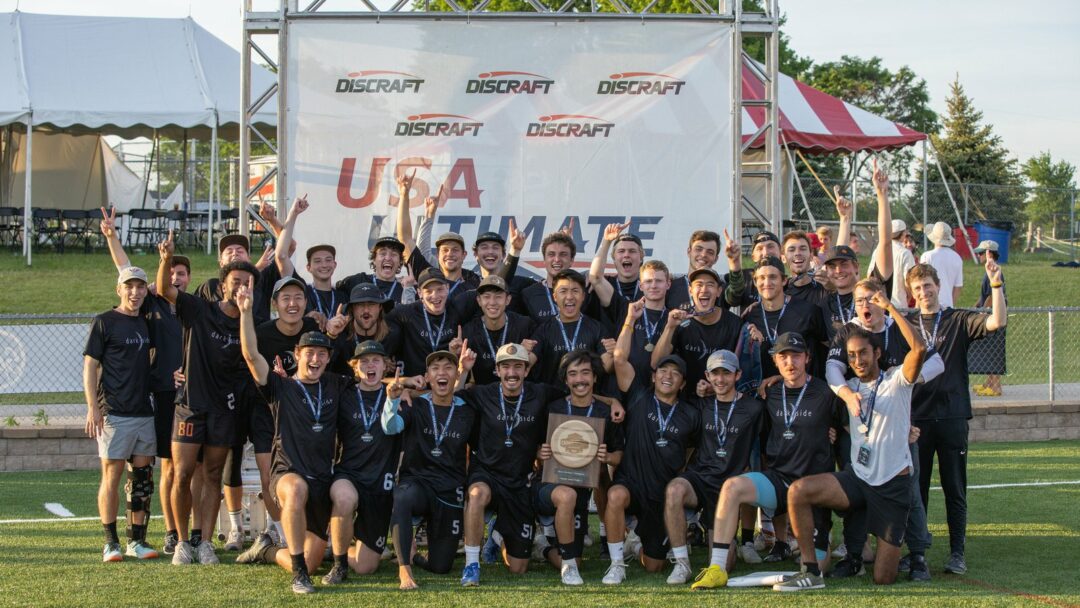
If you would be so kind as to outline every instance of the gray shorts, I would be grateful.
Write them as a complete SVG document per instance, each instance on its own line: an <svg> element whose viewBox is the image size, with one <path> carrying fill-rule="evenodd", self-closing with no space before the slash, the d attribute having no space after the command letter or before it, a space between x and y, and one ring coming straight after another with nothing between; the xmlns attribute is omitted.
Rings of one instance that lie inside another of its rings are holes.
<svg viewBox="0 0 1080 608"><path fill-rule="evenodd" d="M127 460L134 456L156 456L156 435L154 417L132 417L110 416L106 415L104 419L103 432L97 437L99 458L113 460Z"/></svg>

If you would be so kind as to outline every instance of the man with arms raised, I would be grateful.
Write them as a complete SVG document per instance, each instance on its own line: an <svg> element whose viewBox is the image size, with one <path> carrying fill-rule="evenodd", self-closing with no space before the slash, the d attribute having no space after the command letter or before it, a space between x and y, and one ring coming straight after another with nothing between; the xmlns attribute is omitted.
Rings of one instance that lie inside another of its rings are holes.
<svg viewBox="0 0 1080 608"><path fill-rule="evenodd" d="M140 559L156 558L158 554L145 541L153 483L153 458L157 451L153 411L149 388L151 344L150 331L142 311L147 292L147 276L141 268L129 266L120 271L116 289L120 304L94 318L84 352L83 381L87 407L85 429L88 436L97 439L101 470L101 479L98 494L98 508L106 539L103 552L103 562L115 562L123 560L116 528L119 482L126 462L130 462L126 487L128 520L126 555Z"/></svg>
<svg viewBox="0 0 1080 608"><path fill-rule="evenodd" d="M726 480L723 484L715 514L710 565L700 573L692 586L694 590L724 587L727 583L728 573L734 562L735 553L730 550L740 519L740 506L747 504L763 508L771 518L787 512L787 489L793 481L803 476L833 471L833 455L831 443L843 406L824 381L810 376L807 371L809 361L808 346L804 338L798 334L791 332L779 335L770 351L783 380L767 388L766 405L768 437L764 452L768 465L767 471L746 473ZM815 532L813 544L818 560L827 561L830 525L829 512L823 508L814 511Z"/></svg>
<svg viewBox="0 0 1080 608"><path fill-rule="evenodd" d="M867 331L860 328L851 331L845 346L851 366L857 376L847 382L847 387L862 397L860 406L848 408L852 440L850 465L841 472L810 475L794 482L787 493L792 524L800 545L802 561L805 571L773 588L780 591L799 591L824 587L824 580L814 555L814 509L823 507L843 512L865 510L867 527L879 540L872 579L878 584L890 584L895 581L908 515L911 492L910 474L912 464L908 447L912 390L920 375L927 348L908 321L902 317L881 290L871 295L874 305L889 311L910 349L900 366L883 369L877 364L882 354Z"/></svg>
<svg viewBox="0 0 1080 608"><path fill-rule="evenodd" d="M431 391L411 398L411 405L401 399L404 383L399 376L387 387L387 399L382 409L381 424L386 435L401 435L402 458L398 484L394 491L391 531L398 558L400 590L417 589L412 570L414 564L438 574L445 574L451 570L463 529L463 509L469 441L473 434L478 412L454 394L458 378L458 356L441 349L426 356L426 379ZM426 559L413 554L413 517L422 517L427 521L428 553ZM467 343L462 351L469 356Z"/></svg>
<svg viewBox="0 0 1080 608"><path fill-rule="evenodd" d="M711 530L712 520L710 516L715 513L720 490L725 480L745 471L749 465L752 446L761 429L764 413L764 404L753 395L743 395L734 389L740 374L738 357L732 351L722 350L711 354L707 364L707 379L713 390L713 396L699 400L698 407L701 413L702 433L686 470L669 483L666 490L664 517L675 560L674 568L667 580L668 584L683 584L690 581L692 575L686 538L686 510L701 511L708 522L706 528Z"/></svg>
<svg viewBox="0 0 1080 608"><path fill-rule="evenodd" d="M329 362L331 341L318 330L301 335L295 349L296 373L287 376L273 373L267 360L259 353L251 306L251 288L241 290L236 299L241 311L241 343L245 362L254 380L268 400L274 416L275 426L270 494L280 507L288 555L267 541L266 534L246 555L254 561L279 565L293 573L292 589L294 593L307 594L315 591L309 575L321 564L327 541L326 532L330 517L330 485L332 480L339 405L347 380L339 375L325 373Z"/></svg>
<svg viewBox="0 0 1080 608"><path fill-rule="evenodd" d="M966 537L967 507L966 497L968 420L972 417L970 399L967 354L970 343L1006 326L1007 311L1000 268L994 260L988 259L984 268L991 284L991 310L990 314L944 307L939 303L940 284L936 271L929 264L918 264L908 273L907 282L919 308L907 317L918 329L929 350L941 354L945 371L935 379L916 387L913 398L913 422L919 429L920 482L923 504L927 506L934 459L936 455L945 502L950 541L950 557L945 567L946 573L964 574L967 569L964 554Z"/></svg>
<svg viewBox="0 0 1080 608"><path fill-rule="evenodd" d="M688 272L685 276L673 278L666 298L666 307L670 310L692 311L694 307L694 298L691 292L691 275L700 270L711 270L717 261L720 250L720 235L713 231L699 230L691 234L687 252L689 265ZM743 296L745 282L740 272L735 271L730 273L731 284L723 289L723 295L719 299L719 305L725 308L737 305ZM728 244L726 248L729 254L732 246L731 240L725 230L725 238ZM737 244L734 251L738 253ZM733 267L738 269L742 265Z"/></svg>
<svg viewBox="0 0 1080 608"><path fill-rule="evenodd" d="M644 258L644 249L640 238L634 234L622 233L631 223L627 222L622 224L610 224L606 226L600 244L590 267L588 280L601 306L616 325L621 327L622 321L626 314L626 306L631 302L635 302L641 297L640 272ZM605 276L604 271L609 252L617 273L613 276Z"/></svg>
<svg viewBox="0 0 1080 608"><path fill-rule="evenodd" d="M669 545L667 533L664 526L664 505L666 486L684 468L687 451L698 445L702 413L693 405L679 398L686 376L686 364L678 355L668 355L659 360L651 379L651 385L638 379L624 352L617 346L616 375L619 388L629 395L625 424L626 446L612 485L608 491L608 502L604 517L611 563L603 579L603 584L620 584L625 580L624 543L627 514L636 515L638 523L636 531L642 542L641 564L650 572L659 572L664 566ZM628 343L630 329L624 323L623 347Z"/></svg>
<svg viewBox="0 0 1080 608"><path fill-rule="evenodd" d="M585 538L588 531L590 488L578 488L552 483L541 483L536 490L536 506L538 515L554 518L555 539L548 539L550 546L543 551L546 559L560 570L562 583L574 586L583 584L579 569ZM606 399L595 394L594 389L603 372L602 363L598 355L582 350L576 350L564 356L560 362L559 373L562 381L569 389L570 395L547 404L549 413L601 418L605 420L604 436L596 454L597 460L604 465L615 466L619 464L624 443L621 425L616 425L612 409ZM550 444L545 443L540 447L539 460L543 462L553 457Z"/></svg>
<svg viewBox="0 0 1080 608"><path fill-rule="evenodd" d="M448 296L453 298L459 290L466 291L479 285L481 277L473 271L463 268L466 254L464 238L455 233L445 233L435 240L438 268L448 281ZM404 258L410 269L413 276L419 277L424 270L432 267L418 247L413 233L410 206L410 196L415 170L407 176L403 171L396 179L399 194L397 222L397 237L404 245ZM435 197L426 199L425 203L431 210L432 215L441 195L441 190Z"/></svg>
<svg viewBox="0 0 1080 608"><path fill-rule="evenodd" d="M168 239L159 245L160 261L156 282L159 295L176 305L176 312L184 328L184 353L183 374L186 380L178 397L172 441L172 451L176 477L172 495L173 512L180 540L173 557L173 564L191 564L196 558L203 564L219 563L211 541L188 537L188 522L193 498L200 501L198 529L211 539L220 504L222 474L226 457L238 438L238 404L247 376L240 350L240 313L235 295L241 288L254 282L258 272L249 262L231 261L220 270L220 285L226 299L214 302L179 291L170 281L174 247L172 231ZM204 480L202 496L192 497L191 480L201 451ZM195 540L194 548L188 541Z"/></svg>
<svg viewBox="0 0 1080 608"><path fill-rule="evenodd" d="M369 256L369 264L373 271L372 275L364 272L348 276L338 282L335 287L345 293L351 294L357 285L365 283L374 283L378 288L384 299L390 302L390 309L396 304L401 303L404 287L397 276L403 264L404 244L393 236L384 236L377 239L371 249Z"/></svg>

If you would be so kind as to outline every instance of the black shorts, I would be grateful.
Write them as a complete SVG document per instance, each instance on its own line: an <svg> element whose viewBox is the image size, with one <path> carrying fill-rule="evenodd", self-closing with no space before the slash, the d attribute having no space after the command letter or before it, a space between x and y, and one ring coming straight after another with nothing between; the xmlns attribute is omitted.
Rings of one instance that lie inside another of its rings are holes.
<svg viewBox="0 0 1080 608"><path fill-rule="evenodd" d="M630 480L624 479L615 481L613 485L621 485L627 488L630 494L630 503L626 512L637 517L637 525L635 531L642 543L642 551L645 556L658 560L666 560L670 544L664 520L664 505L662 501L654 501L646 499L643 489Z"/></svg>
<svg viewBox="0 0 1080 608"><path fill-rule="evenodd" d="M248 417L248 424L247 435L253 445L255 454L266 454L272 451L275 432L275 425L273 415L268 406L260 395L255 394L250 403L250 411Z"/></svg>
<svg viewBox="0 0 1080 608"><path fill-rule="evenodd" d="M176 391L153 392L154 418L157 452L158 458L172 458L171 451L171 444L175 412L175 403Z"/></svg>
<svg viewBox="0 0 1080 608"><path fill-rule="evenodd" d="M584 538L589 529L588 523L589 519L588 506L592 490L587 488L579 488L569 487L577 493L574 511L574 539L572 547L572 555L577 558L582 555L584 544ZM535 484L534 504L538 515L548 517L555 517L557 509L552 500L552 493L559 484L549 483Z"/></svg>
<svg viewBox="0 0 1080 608"><path fill-rule="evenodd" d="M466 486L468 488L479 482L485 483L491 491L491 500L487 509L497 513L495 528L503 537L507 554L517 559L528 559L531 555L534 525L536 517L529 485L517 488L509 487L498 480L488 472L475 466L469 475Z"/></svg>
<svg viewBox="0 0 1080 608"><path fill-rule="evenodd" d="M358 497L357 509L354 524L354 537L366 547L378 553L382 552L385 547L390 524L393 505L393 494L384 490L380 487L369 486L358 483L353 477L346 473L339 472L335 474L334 481L341 480L349 481L353 485Z"/></svg>
<svg viewBox="0 0 1080 608"><path fill-rule="evenodd" d="M332 508L330 497L331 480L315 479L309 478L293 471L277 471L272 474L269 486L270 491L279 507L282 506L277 496L276 485L282 477L288 474L295 474L306 482L308 489L308 495L305 507L306 530L314 534L324 541L328 539L328 531Z"/></svg>
<svg viewBox="0 0 1080 608"><path fill-rule="evenodd" d="M712 477L702 475L694 471L687 470L676 477L685 479L690 485L696 496L698 509L702 514L700 522L707 529L712 529L720 490L726 478L717 479Z"/></svg>
<svg viewBox="0 0 1080 608"><path fill-rule="evenodd" d="M898 547L903 544L905 535L911 496L911 475L898 475L880 486L871 486L857 476L850 467L842 471L831 474L836 478L847 497L850 505L849 511L865 509L867 517L867 531L877 536L879 540Z"/></svg>
<svg viewBox="0 0 1080 608"><path fill-rule="evenodd" d="M237 416L232 412L224 413L204 411L194 411L184 404L179 404L175 406L174 421L172 431L172 441L180 443L203 445L215 447L232 447L236 442L237 430Z"/></svg>

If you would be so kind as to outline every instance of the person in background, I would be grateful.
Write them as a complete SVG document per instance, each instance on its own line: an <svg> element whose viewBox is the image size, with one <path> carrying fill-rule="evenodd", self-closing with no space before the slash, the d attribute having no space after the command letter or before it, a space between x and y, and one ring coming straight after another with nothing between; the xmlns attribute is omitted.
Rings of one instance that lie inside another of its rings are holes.
<svg viewBox="0 0 1080 608"><path fill-rule="evenodd" d="M918 260L922 264L929 264L936 270L940 283L940 289L938 297L938 304L943 308L953 307L959 296L963 286L963 261L960 255L952 248L955 242L950 225L944 222L936 222L927 234L927 238L935 245L934 249L923 253Z"/></svg>
<svg viewBox="0 0 1080 608"><path fill-rule="evenodd" d="M1002 396L1001 375L1006 373L1005 344L1005 329L989 334L986 340L973 346L974 356L970 356L972 366L971 373L989 372L983 385L973 387L974 392L980 396ZM984 240L972 251L979 256L979 261L985 266L987 259L992 259L996 264L999 260L999 244L991 240ZM984 276L979 297L974 308L984 308L990 304L992 292L991 280L989 276ZM1007 297L1002 274L1002 295L1007 304Z"/></svg>

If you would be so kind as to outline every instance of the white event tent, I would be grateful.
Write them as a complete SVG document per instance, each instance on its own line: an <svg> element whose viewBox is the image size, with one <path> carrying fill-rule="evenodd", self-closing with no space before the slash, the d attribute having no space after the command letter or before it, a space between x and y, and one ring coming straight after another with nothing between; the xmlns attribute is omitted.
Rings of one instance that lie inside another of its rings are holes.
<svg viewBox="0 0 1080 608"><path fill-rule="evenodd" d="M116 135L128 138L160 134L172 137L188 136L211 140L214 160L211 166L211 183L216 183L217 137L236 137L241 117L240 54L188 18L162 19L31 14L17 11L0 15L0 126L20 126L26 136L8 139L18 145L16 165L25 168L23 248L29 264L32 240L28 234L33 203L34 131L75 135ZM275 107L265 106L252 119L264 136L272 137L276 120ZM262 91L275 85L276 77L270 71L256 67L252 73L253 89ZM213 214L218 197L211 191L210 207Z"/></svg>

